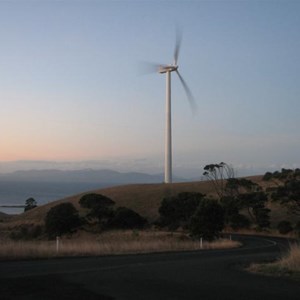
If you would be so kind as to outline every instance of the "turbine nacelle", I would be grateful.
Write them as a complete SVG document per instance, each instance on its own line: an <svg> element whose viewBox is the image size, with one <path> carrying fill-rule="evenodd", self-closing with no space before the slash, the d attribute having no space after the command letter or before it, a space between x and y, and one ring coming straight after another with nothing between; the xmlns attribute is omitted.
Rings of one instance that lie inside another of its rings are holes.
<svg viewBox="0 0 300 300"><path fill-rule="evenodd" d="M178 65L160 65L158 69L158 72L162 74L169 72L177 71L178 67Z"/></svg>

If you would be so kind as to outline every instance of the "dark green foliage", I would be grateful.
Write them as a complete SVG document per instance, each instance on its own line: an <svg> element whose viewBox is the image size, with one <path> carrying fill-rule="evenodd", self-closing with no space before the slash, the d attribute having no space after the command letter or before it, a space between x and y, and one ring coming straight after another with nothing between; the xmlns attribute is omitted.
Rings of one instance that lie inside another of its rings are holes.
<svg viewBox="0 0 300 300"><path fill-rule="evenodd" d="M215 200L211 200L203 199L199 205L192 218L191 216L189 229L192 236L199 238L201 237L206 240L210 241L218 237L220 233L224 227L224 211L221 205Z"/></svg>
<svg viewBox="0 0 300 300"><path fill-rule="evenodd" d="M289 208L291 212L291 213L300 215L300 180L296 178L292 178L294 179L288 180L286 181L283 186L279 186L276 191L271 196L274 201L278 201L283 205Z"/></svg>
<svg viewBox="0 0 300 300"><path fill-rule="evenodd" d="M251 193L248 193L239 195L238 198L239 203L241 208L245 208L248 212L249 216L253 222L257 224L261 229L268 228L270 225L270 219L269 215L270 211L269 209L265 207L265 203L266 203L268 199L266 194L263 192L255 192Z"/></svg>
<svg viewBox="0 0 300 300"><path fill-rule="evenodd" d="M101 206L102 207L107 207L112 206L116 203L114 201L107 197L103 195L99 194L91 193L92 194L87 194L81 197L81 198L79 201L80 205L85 208L88 208L93 209L93 208Z"/></svg>
<svg viewBox="0 0 300 300"><path fill-rule="evenodd" d="M216 193L218 194L219 198L221 198L226 195L226 190L225 186L226 184L226 180L231 179L229 178L234 178L234 171L232 167L227 164L223 162L222 162L218 164L210 164L205 166L203 175L209 179L212 183L214 187Z"/></svg>
<svg viewBox="0 0 300 300"><path fill-rule="evenodd" d="M78 212L74 206L70 203L63 203L58 205L51 208L47 214L45 220L45 228L47 235L48 233L49 238L53 238L67 233L72 233L75 229L79 227L81 223L81 221L79 217Z"/></svg>
<svg viewBox="0 0 300 300"><path fill-rule="evenodd" d="M249 219L245 216L241 214L237 213L237 214L232 215L229 221L229 224L234 230L248 228L250 227L250 223Z"/></svg>
<svg viewBox="0 0 300 300"><path fill-rule="evenodd" d="M279 222L277 226L278 231L282 234L286 234L292 231L293 229L293 228L290 222L285 220L280 222Z"/></svg>
<svg viewBox="0 0 300 300"><path fill-rule="evenodd" d="M253 213L255 217L256 221L256 223L259 227L261 229L265 229L270 227L270 209L266 208L264 204L258 204L253 207Z"/></svg>
<svg viewBox="0 0 300 300"><path fill-rule="evenodd" d="M236 178L229 178L226 183L226 184L225 188L228 195L232 196L236 196L242 193L258 192L261 191L261 187L257 184L245 178L238 179Z"/></svg>
<svg viewBox="0 0 300 300"><path fill-rule="evenodd" d="M300 169L296 169L294 170L290 169L286 169L282 168L281 171L270 172L266 172L263 178L263 180L268 181L272 179L275 179L283 181L289 180L294 178L298 178L300 175Z"/></svg>
<svg viewBox="0 0 300 300"><path fill-rule="evenodd" d="M114 201L104 195L92 193L91 194L87 194L81 197L82 198L78 201L82 207L90 209L90 213L89 211L88 216L90 218L94 218L98 219L100 227L106 227L108 223L113 216L113 207L115 203Z"/></svg>
<svg viewBox="0 0 300 300"><path fill-rule="evenodd" d="M38 225L30 224L22 224L22 225L15 229L10 233L10 238L16 240L30 240L35 239L39 237L43 234L43 230L42 226Z"/></svg>
<svg viewBox="0 0 300 300"><path fill-rule="evenodd" d="M109 227L113 228L122 229L138 229L142 228L146 225L147 221L147 220L134 211L130 209L124 207L120 207L115 210L114 214L110 220L109 223Z"/></svg>
<svg viewBox="0 0 300 300"><path fill-rule="evenodd" d="M266 181L268 181L272 179L273 175L271 172L266 172L264 176L263 175L263 180Z"/></svg>
<svg viewBox="0 0 300 300"><path fill-rule="evenodd" d="M183 192L185 193L180 193L176 196L167 198L164 198L159 209L160 219L160 224L163 226L167 226L171 229L176 229L181 226L185 227L188 225L190 217L194 214L195 210L203 199L205 195L199 193L195 193Z"/></svg>
<svg viewBox="0 0 300 300"><path fill-rule="evenodd" d="M33 198L29 198L25 201L25 205L24 212L25 212L34 208L37 207L37 203L35 199Z"/></svg>
<svg viewBox="0 0 300 300"><path fill-rule="evenodd" d="M239 208L240 210L239 203L235 197L229 196L225 196L220 199L220 203L224 209L225 223L229 224L231 220L231 218L239 213Z"/></svg>

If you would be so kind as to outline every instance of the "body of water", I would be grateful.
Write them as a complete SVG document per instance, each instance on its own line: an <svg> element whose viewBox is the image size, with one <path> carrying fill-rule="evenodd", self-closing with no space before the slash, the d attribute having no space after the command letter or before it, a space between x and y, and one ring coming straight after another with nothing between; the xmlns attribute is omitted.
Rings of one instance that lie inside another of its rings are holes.
<svg viewBox="0 0 300 300"><path fill-rule="evenodd" d="M66 182L68 183L59 182L61 183L51 182L12 182L10 181L6 182L0 181L0 205L15 205L24 204L27 199L31 197L35 199L38 205L42 205L52 201L58 200L68 196L71 196L83 192L101 188L109 186L109 184L93 183L80 183L76 182L72 183ZM0 211L10 214L19 214L25 210L22 208L8 208L0 207Z"/></svg>

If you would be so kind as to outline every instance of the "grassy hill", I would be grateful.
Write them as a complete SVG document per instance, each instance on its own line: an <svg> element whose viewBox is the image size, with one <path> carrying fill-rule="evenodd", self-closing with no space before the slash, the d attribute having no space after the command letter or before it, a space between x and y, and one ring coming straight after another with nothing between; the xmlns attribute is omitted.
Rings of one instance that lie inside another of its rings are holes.
<svg viewBox="0 0 300 300"><path fill-rule="evenodd" d="M116 202L116 206L124 206L133 209L141 215L147 218L150 222L156 220L158 217L158 210L162 199L167 196L176 195L181 192L197 192L205 194L212 198L216 196L212 183L208 181L203 181L199 182L180 183L166 184L141 184L127 185L101 189L88 192L72 196L43 205L24 213L12 217L8 220L0 224L0 228L11 228L23 224L42 224L47 213L51 207L64 202L71 202L79 211L81 215L85 213L78 203L80 198L85 194L92 192L102 194L110 198ZM280 220L287 219L291 219L291 217L287 216L287 212L281 206L271 203L269 205L272 210L271 219L272 223L276 223ZM275 182L268 182L262 181L262 176L253 176L247 178L258 184L265 189L269 187L275 186Z"/></svg>

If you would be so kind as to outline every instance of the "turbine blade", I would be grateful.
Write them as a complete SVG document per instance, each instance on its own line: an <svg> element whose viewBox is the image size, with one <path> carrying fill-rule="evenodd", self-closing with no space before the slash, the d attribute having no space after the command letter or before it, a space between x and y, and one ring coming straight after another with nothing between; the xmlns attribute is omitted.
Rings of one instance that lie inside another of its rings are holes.
<svg viewBox="0 0 300 300"><path fill-rule="evenodd" d="M177 65L179 55L181 44L182 37L181 30L180 32L178 28L176 31L176 40L174 52L174 65Z"/></svg>
<svg viewBox="0 0 300 300"><path fill-rule="evenodd" d="M162 65L163 64L159 64L148 62L140 62L138 68L138 72L140 75L144 75L153 73L157 73Z"/></svg>
<svg viewBox="0 0 300 300"><path fill-rule="evenodd" d="M191 91L185 81L177 69L176 72L182 84L187 95L188 100L191 108L194 113L197 109L197 105L195 101L194 97Z"/></svg>

